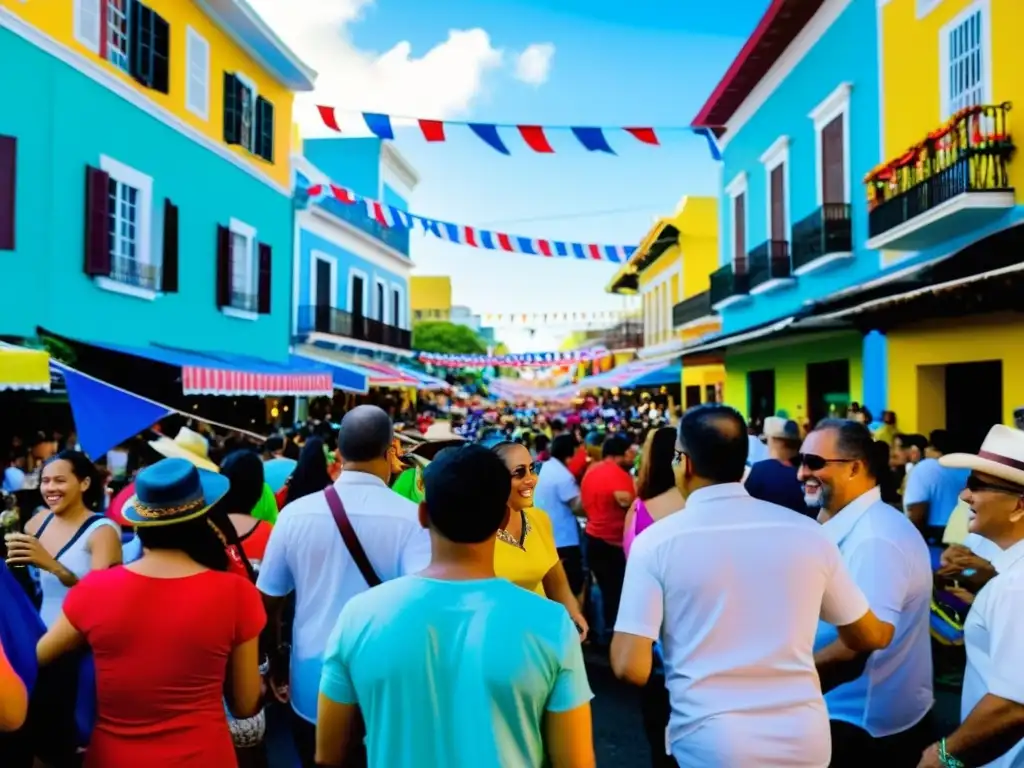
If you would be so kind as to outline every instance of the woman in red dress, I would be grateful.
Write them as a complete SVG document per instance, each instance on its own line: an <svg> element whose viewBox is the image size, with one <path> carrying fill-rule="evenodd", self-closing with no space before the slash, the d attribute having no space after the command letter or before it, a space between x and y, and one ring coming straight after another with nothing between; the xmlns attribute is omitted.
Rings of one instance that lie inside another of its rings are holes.
<svg viewBox="0 0 1024 768"><path fill-rule="evenodd" d="M228 571L228 554L207 518L210 507L227 492L230 481L216 474L202 471L183 459L166 459L142 471L136 481L136 494L124 507L123 517L135 526L144 547L144 557L128 565L91 573L69 592L61 614L36 648L41 665L87 643L93 652L97 672L98 716L85 760L85 768L230 768L237 763L224 709L224 696L234 716L247 718L259 712L261 693L257 639L267 620L256 588L246 579Z"/></svg>

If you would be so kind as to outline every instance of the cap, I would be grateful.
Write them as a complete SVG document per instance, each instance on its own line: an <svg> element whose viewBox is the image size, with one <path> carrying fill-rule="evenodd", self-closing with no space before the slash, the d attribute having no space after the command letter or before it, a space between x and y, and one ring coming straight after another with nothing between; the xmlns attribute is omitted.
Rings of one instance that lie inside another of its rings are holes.
<svg viewBox="0 0 1024 768"><path fill-rule="evenodd" d="M766 438L773 438L797 440L801 439L800 431L797 422L775 416L767 417L764 421L763 433Z"/></svg>

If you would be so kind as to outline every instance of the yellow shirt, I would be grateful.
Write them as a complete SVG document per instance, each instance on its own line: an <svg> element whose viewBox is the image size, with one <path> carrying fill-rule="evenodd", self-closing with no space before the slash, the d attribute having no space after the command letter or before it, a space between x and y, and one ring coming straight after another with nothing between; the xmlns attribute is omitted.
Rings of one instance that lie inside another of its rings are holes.
<svg viewBox="0 0 1024 768"><path fill-rule="evenodd" d="M495 553L495 571L497 576L508 580L523 588L545 597L545 592L542 582L543 578L559 560L551 521L547 514L538 508L530 508L524 511L529 530L523 542L525 548L519 548L500 539L496 542Z"/></svg>

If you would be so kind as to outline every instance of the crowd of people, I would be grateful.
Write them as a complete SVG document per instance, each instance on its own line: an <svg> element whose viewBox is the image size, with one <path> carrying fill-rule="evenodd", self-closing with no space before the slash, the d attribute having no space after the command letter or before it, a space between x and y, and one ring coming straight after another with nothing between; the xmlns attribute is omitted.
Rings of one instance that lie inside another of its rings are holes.
<svg viewBox="0 0 1024 768"><path fill-rule="evenodd" d="M598 401L566 412L507 410L483 415L468 439L438 442L414 465L396 438L391 416L366 404L295 439L218 446L186 426L173 439L153 434L131 458L123 487L111 490L90 459L59 444L34 445L17 494L36 477L38 500L4 538L5 566L0 567L0 765L92 768L266 765L267 708L288 708L290 737L303 766L542 766L586 768L596 765L585 652L605 657L617 677L642 689L643 720L654 767L851 766L882 759L894 766L1024 766L1024 664L1018 653L1024 610L1024 432L997 424L974 453L953 453L943 432L922 439L848 418L801 426L781 415L753 428L722 403L691 407L670 427L666 407ZM959 649L964 657L961 724L946 729L933 719L935 668Z"/></svg>

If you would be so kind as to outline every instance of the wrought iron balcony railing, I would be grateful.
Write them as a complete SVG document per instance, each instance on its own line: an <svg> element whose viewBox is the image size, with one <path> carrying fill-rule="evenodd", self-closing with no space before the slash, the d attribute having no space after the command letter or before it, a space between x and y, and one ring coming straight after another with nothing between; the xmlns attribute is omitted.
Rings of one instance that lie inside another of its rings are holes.
<svg viewBox="0 0 1024 768"><path fill-rule="evenodd" d="M749 252L749 274L748 289L753 289L770 281L788 279L792 277L792 269L788 241L782 240L768 240Z"/></svg>
<svg viewBox="0 0 1024 768"><path fill-rule="evenodd" d="M792 231L792 270L797 272L829 254L852 252L852 237L851 206L847 204L827 203L794 225Z"/></svg>
<svg viewBox="0 0 1024 768"><path fill-rule="evenodd" d="M710 291L704 291L674 305L672 311L673 328L678 328L692 322L713 314Z"/></svg>
<svg viewBox="0 0 1024 768"><path fill-rule="evenodd" d="M329 307L308 305L300 307L298 323L298 333L318 332L403 349L411 349L411 332L367 317L356 315L346 311Z"/></svg>
<svg viewBox="0 0 1024 768"><path fill-rule="evenodd" d="M710 276L710 299L713 307L731 298L748 294L750 285L746 259L737 259L732 263L721 267Z"/></svg>
<svg viewBox="0 0 1024 768"><path fill-rule="evenodd" d="M329 197L314 203L335 216L350 224L402 254L408 257L410 250L410 230L403 227L386 227L367 215L365 206L360 202L353 204L346 204Z"/></svg>
<svg viewBox="0 0 1024 768"><path fill-rule="evenodd" d="M899 157L872 171L865 179L869 205L869 237L878 236L965 193L972 192L1004 192L1012 190L1008 175L1008 164L1014 150L1008 119L1011 105L1006 102L998 105L980 105L963 109L937 130Z"/></svg>

